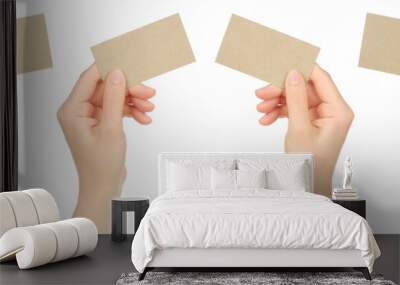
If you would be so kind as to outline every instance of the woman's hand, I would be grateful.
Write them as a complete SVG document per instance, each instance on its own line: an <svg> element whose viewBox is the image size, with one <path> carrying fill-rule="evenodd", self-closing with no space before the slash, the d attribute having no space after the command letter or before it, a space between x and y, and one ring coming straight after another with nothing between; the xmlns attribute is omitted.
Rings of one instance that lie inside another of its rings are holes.
<svg viewBox="0 0 400 285"><path fill-rule="evenodd" d="M270 85L256 91L256 96L264 101L257 105L257 111L265 114L260 120L261 125L270 125L280 117L288 117L288 129L285 142L285 152L312 152L316 162L314 188L316 193L330 196L332 176L341 148L345 140L354 117L353 112L340 94L328 73L316 65L313 70L310 79L307 83L299 72L293 70L288 74L284 91Z"/></svg>
<svg viewBox="0 0 400 285"><path fill-rule="evenodd" d="M146 113L154 110L154 105L148 101L156 92L152 89L142 85L134 87L128 91L123 73L118 70L113 71L103 82L95 65L91 65L81 76L74 87L70 95L58 110L58 118L71 151L79 177L79 196L77 206L74 215L87 217L93 220L97 226L100 233L108 233L110 229L111 198L120 196L122 187L126 174L125 165L126 141L122 122L123 116L132 117L141 124L149 124L152 120Z"/></svg>

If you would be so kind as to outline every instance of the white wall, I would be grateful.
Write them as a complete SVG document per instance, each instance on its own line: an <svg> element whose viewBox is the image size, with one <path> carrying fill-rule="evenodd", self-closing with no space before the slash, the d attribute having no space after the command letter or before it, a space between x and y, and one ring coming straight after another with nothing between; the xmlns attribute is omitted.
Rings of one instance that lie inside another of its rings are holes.
<svg viewBox="0 0 400 285"><path fill-rule="evenodd" d="M196 63L145 82L159 91L154 100L157 108L153 114L154 123L147 127L140 126L129 119L125 121L125 130L128 138L127 167L129 173L123 191L123 196L156 196L157 178L156 174L157 154L163 151L282 151L286 124L285 119L270 127L261 127L258 123L259 114L254 109L258 102L253 92L265 83L214 63L216 55L231 13L235 13L322 47L318 62L331 73L344 96L355 111L356 117L352 128L342 152L335 176L335 184L340 183L342 174L341 167L345 155L352 155L355 163L354 184L360 189L362 197L367 199L367 213L369 221L375 233L400 233L400 80L398 76L357 67L363 29L366 13L371 12L400 18L400 2L396 0L376 1L372 0L330 1L309 0L305 1L226 0L222 1L170 0L63 0L20 0L17 6L18 16L45 13L47 22L54 65L53 69L35 72L19 76L18 81L20 137L20 182L22 188L41 186L52 192L59 203L63 217L72 215L77 195L77 177L71 157L56 119L56 111L66 97L81 71L94 61L89 47L109 38L177 12L180 13L197 59Z"/></svg>

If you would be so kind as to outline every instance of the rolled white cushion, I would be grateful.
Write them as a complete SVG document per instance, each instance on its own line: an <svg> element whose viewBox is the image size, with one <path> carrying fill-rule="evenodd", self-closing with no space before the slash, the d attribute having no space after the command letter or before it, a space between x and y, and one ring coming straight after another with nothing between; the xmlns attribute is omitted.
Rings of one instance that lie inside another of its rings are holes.
<svg viewBox="0 0 400 285"><path fill-rule="evenodd" d="M20 269L26 269L61 260L85 254L93 250L97 244L97 229L93 222L85 218L76 218L58 222L27 227L21 227L12 229L6 232L0 239L0 261L7 260L16 255L17 262Z"/></svg>
<svg viewBox="0 0 400 285"><path fill-rule="evenodd" d="M79 240L78 233L72 224L68 222L64 221L59 221L59 222L44 224L43 226L50 228L56 236L57 245L56 252L51 262L55 262L69 258L75 255L78 248L78 244Z"/></svg>
<svg viewBox="0 0 400 285"><path fill-rule="evenodd" d="M35 225L39 223L37 212L33 202L29 195L21 191L15 191L11 192L3 192L1 195L6 198L9 202L14 213L17 227L22 227Z"/></svg>
<svg viewBox="0 0 400 285"><path fill-rule="evenodd" d="M16 254L17 263L20 269L26 269L42 265L51 262L56 253L57 245L56 238L52 230L42 225L37 225L35 226L14 228L6 232L0 239L0 260L9 259Z"/></svg>
<svg viewBox="0 0 400 285"><path fill-rule="evenodd" d="M97 229L95 225L91 220L84 218L74 218L63 221L69 223L74 226L78 234L78 247L75 253L74 257L82 255L94 250L97 244L98 238L98 234Z"/></svg>
<svg viewBox="0 0 400 285"><path fill-rule="evenodd" d="M16 226L16 222L13 210L8 199L4 197L0 194L0 237L6 232L10 229L15 228Z"/></svg>
<svg viewBox="0 0 400 285"><path fill-rule="evenodd" d="M54 198L50 193L43 189L28 189L21 192L28 194L34 203L40 224L55 222L60 220L60 215L58 207Z"/></svg>

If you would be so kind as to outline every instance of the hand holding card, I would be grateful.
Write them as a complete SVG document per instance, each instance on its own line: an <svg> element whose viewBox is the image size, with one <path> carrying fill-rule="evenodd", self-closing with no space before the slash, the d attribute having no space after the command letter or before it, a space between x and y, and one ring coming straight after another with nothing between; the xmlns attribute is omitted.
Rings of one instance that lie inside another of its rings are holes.
<svg viewBox="0 0 400 285"><path fill-rule="evenodd" d="M69 96L58 111L58 118L72 154L79 177L79 194L78 203L75 211L75 215L89 218L94 221L100 233L110 233L110 202L113 197L120 196L126 173L125 165L126 145L125 134L123 128L123 117L132 117L137 121L145 125L152 121L146 113L150 111L155 107L147 100L155 94L154 90L143 85L138 85L127 90L124 75L120 70L114 70L102 81L96 65L92 66L82 73Z"/></svg>
<svg viewBox="0 0 400 285"><path fill-rule="evenodd" d="M311 73L309 82L305 81L302 75L298 71L292 70L286 79L284 92L283 90L270 85L256 91L257 97L263 100L257 107L258 111L266 114L260 120L261 125L270 125L280 117L288 117L288 129L285 141L285 152L312 152L316 163L314 187L316 193L330 196L331 190L331 180L338 156L352 122L354 116L353 112L339 92L328 73L316 65Z"/></svg>

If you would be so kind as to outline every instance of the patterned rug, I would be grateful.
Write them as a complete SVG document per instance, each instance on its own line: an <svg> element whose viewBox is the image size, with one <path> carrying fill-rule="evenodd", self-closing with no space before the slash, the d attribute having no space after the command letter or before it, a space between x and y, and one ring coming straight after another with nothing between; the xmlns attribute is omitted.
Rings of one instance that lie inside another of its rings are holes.
<svg viewBox="0 0 400 285"><path fill-rule="evenodd" d="M306 284L353 285L363 284L374 285L396 285L392 281L384 280L381 275L372 275L373 281L366 280L360 272L320 272L316 273L308 272L281 272L277 273L273 272L148 272L144 280L138 281L138 273L132 273L122 274L116 284L118 285L155 284L160 285L169 284L174 285L197 284L228 285L266 284L267 285L291 285Z"/></svg>

